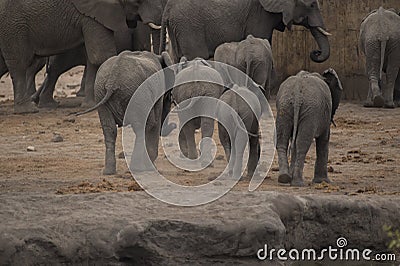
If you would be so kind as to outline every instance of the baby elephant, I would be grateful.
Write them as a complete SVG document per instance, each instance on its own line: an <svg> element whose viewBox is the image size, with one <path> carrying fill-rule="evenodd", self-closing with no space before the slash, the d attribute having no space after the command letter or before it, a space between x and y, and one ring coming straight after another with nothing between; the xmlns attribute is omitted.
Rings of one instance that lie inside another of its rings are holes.
<svg viewBox="0 0 400 266"><path fill-rule="evenodd" d="M259 84L265 88L265 96L269 99L274 74L273 65L273 58L271 46L268 40L264 39L256 38L249 34L245 40L238 42L225 43L221 45L216 49L214 57L215 61L221 62L234 67L247 74L255 83ZM218 69L224 67L220 65L217 65L217 70L221 72L225 83L229 88L231 84L246 85L250 85L246 83L239 84L240 77L237 77L238 72L234 73L228 69Z"/></svg>
<svg viewBox="0 0 400 266"><path fill-rule="evenodd" d="M214 122L212 109L215 109L217 100L221 95L223 91L223 82L220 75L208 62L203 59L199 58L189 61L184 56L178 65L177 73L175 79L175 86L172 91L172 97L177 105L177 111L181 126L181 131L179 135L179 142L180 148L184 156L193 160L198 158L195 140L195 130L201 128L202 138L205 140L201 142L201 148L205 153L202 157L202 165L205 166L211 161L211 146L206 144L210 142L203 138L212 138L214 130ZM212 117L201 116L206 110ZM205 98L206 97L215 98L214 104Z"/></svg>
<svg viewBox="0 0 400 266"><path fill-rule="evenodd" d="M330 126L337 108L338 108L343 88L336 72L332 69L327 69L322 76L317 73L311 73L302 71L295 76L289 77L281 86L278 93L276 102L277 110L277 117L276 121L277 133L277 148L279 163L279 177L278 181L281 183L291 183L292 186L303 186L303 170L306 155L315 137L316 141L316 159L313 183L330 182L327 175L327 167L330 132ZM290 150L291 156L291 163L289 169L288 158L288 147L290 138L291 140Z"/></svg>
<svg viewBox="0 0 400 266"><path fill-rule="evenodd" d="M163 110L163 99L155 99L155 92L163 89L164 80L158 80L150 84L153 87L148 89L148 94L143 96L138 102L132 102L130 106L134 105L134 113L124 121L124 116L131 98L142 83L152 75L166 67L172 65L169 55L165 52L160 56L154 54L149 52L134 52L124 51L120 55L112 57L102 64L97 73L95 85L95 98L97 105L90 109L77 115L81 115L98 109L98 113L104 136L106 149L104 175L116 174L115 144L117 135L117 125L122 126L131 125L136 135L136 140L130 168L132 170L142 171L149 170L151 166L147 165L144 160L146 149L152 163L157 158L158 152L158 147L162 116L163 111L169 112L169 110ZM147 114L142 114L148 105L155 103L145 126L145 130L142 129L143 125L139 121L138 117ZM146 139L146 146L145 148L140 140ZM168 102L164 104L168 107Z"/></svg>
<svg viewBox="0 0 400 266"><path fill-rule="evenodd" d="M244 153L248 140L250 148L249 153L249 158L247 166L247 177L252 177L254 173L260 157L259 128L259 123L258 119L261 117L262 109L260 101L256 95L247 88L234 85L233 89L226 91L220 98L217 109L219 122L218 127L220 141L224 149L228 163L229 175L235 177L240 177ZM243 123L239 121L240 118ZM232 109L228 108L229 105Z"/></svg>

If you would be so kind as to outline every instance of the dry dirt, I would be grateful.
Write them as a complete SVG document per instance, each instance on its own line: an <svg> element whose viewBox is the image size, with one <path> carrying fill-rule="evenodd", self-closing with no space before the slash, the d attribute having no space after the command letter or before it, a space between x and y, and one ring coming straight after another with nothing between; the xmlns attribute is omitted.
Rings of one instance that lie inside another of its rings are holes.
<svg viewBox="0 0 400 266"><path fill-rule="evenodd" d="M79 110L80 99L73 96L79 88L82 68L75 68L61 77L56 89L56 95L61 104L57 110L41 110L38 114L18 115L12 114L12 89L9 77L2 77L0 87L0 193L11 192L41 192L59 194L107 192L112 191L136 191L141 189L131 177L124 159L117 159L117 175L103 177L101 173L104 161L104 144L102 132L96 112L76 118L68 114ZM306 188L293 188L277 184L278 170L276 155L270 172L259 190L278 191L299 194L323 194L327 193L351 196L364 195L378 195L383 196L400 195L400 108L392 110L382 109L365 109L358 103L343 102L340 107L336 117L337 128L332 127L329 162L330 177L333 184L311 185L315 155L315 146L312 146L306 161L305 172ZM199 173L190 173L176 169L168 162L160 148L160 156L156 163L161 172L173 181L189 185L196 185L205 183L219 175L226 165L220 144L217 157L213 167ZM249 182L245 180L236 185L235 190L247 190ZM122 152L121 137L121 129L119 129L116 155ZM55 133L62 136L63 142L52 142ZM39 74L37 78L38 85L43 79L43 74ZM27 151L28 146L33 146L35 151ZM275 102L271 101L271 105L275 114Z"/></svg>

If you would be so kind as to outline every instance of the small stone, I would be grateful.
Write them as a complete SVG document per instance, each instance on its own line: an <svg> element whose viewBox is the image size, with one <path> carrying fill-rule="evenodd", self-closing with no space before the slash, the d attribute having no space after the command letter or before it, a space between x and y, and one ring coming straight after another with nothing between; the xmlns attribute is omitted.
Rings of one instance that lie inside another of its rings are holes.
<svg viewBox="0 0 400 266"><path fill-rule="evenodd" d="M119 153L118 158L121 159L125 159L125 154L123 151Z"/></svg>
<svg viewBox="0 0 400 266"><path fill-rule="evenodd" d="M52 139L51 141L56 143L61 142L65 141L64 140L62 136L58 134L54 134Z"/></svg>
<svg viewBox="0 0 400 266"><path fill-rule="evenodd" d="M76 121L76 119L72 117L68 118L67 118L63 120L63 122L70 123L75 123Z"/></svg>
<svg viewBox="0 0 400 266"><path fill-rule="evenodd" d="M334 168L332 166L328 166L328 172L330 173L334 173Z"/></svg>
<svg viewBox="0 0 400 266"><path fill-rule="evenodd" d="M36 150L37 149L33 146L28 146L27 149L28 152L35 152Z"/></svg>
<svg viewBox="0 0 400 266"><path fill-rule="evenodd" d="M40 135L47 133L43 130L42 130L37 133Z"/></svg>
<svg viewBox="0 0 400 266"><path fill-rule="evenodd" d="M218 155L217 157L216 155L216 160L221 160L219 161L224 160L224 156L222 155Z"/></svg>
<svg viewBox="0 0 400 266"><path fill-rule="evenodd" d="M273 167L272 166L271 171L275 172L279 172L279 167Z"/></svg>

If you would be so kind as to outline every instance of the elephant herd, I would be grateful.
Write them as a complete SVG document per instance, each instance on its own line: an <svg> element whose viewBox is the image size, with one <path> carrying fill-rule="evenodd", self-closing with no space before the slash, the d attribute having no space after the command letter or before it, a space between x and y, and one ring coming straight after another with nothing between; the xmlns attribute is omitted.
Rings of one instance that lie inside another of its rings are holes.
<svg viewBox="0 0 400 266"><path fill-rule="evenodd" d="M106 154L104 174L116 173L115 150L117 126L131 125L137 136L130 167L136 171L144 171L150 168L143 155L147 153L152 163L157 158L160 133L167 136L177 125L167 124L172 101L177 105L179 120L185 121L185 109L192 110L206 108L190 100L194 97L207 97L218 99L236 112L238 117L228 116L219 103L214 108L228 123L235 124L233 138L229 137L225 127L219 123L219 137L227 158L230 176L241 176L242 162L245 147L239 147L234 140L241 130L246 133L250 146L247 176L252 176L260 158L260 142L258 119L264 111L258 94L254 90L261 92L269 100L272 80L275 74L271 44L274 30L283 31L297 24L309 30L319 48L310 52L311 60L318 63L325 62L330 56L329 32L325 28L318 0L89 0L0 0L0 76L9 72L13 83L15 113L30 113L38 111L37 107L57 107L52 95L58 76L76 65L86 65L80 93L85 97L82 105L90 109L83 113L98 110L105 140ZM277 147L280 167L279 182L299 186L303 185L302 175L305 156L314 138L316 138L317 158L313 183L329 182L327 167L330 128L343 89L336 71L331 68L320 74L303 71L283 82L277 96ZM368 98L364 106L393 108L400 103L400 16L394 11L381 8L372 12L362 23L360 43L367 60L367 69L370 82ZM166 83L179 84L180 79L200 73L212 79L215 83L200 82L183 84L175 87L162 98L158 99L149 91L144 101L135 103L135 114L131 120L123 121L131 97L145 80L163 69L165 80L153 85L163 87ZM200 127L203 138L211 138L214 131L214 119L199 117L181 125L179 140L182 156L192 159L199 158L193 134ZM238 85L229 68L211 63L210 59L229 65L245 73L252 79ZM134 117L141 116L148 99L155 102L144 129L141 129ZM35 76L46 63L47 78L39 90L35 89ZM207 142L203 142L201 158L206 166L211 154ZM170 53L165 52L168 32L171 48ZM386 87L382 87L383 73L387 75ZM189 106L181 104L189 99ZM243 94L249 95L243 102ZM161 129L164 122L169 126ZM287 162L290 153L291 165Z"/></svg>

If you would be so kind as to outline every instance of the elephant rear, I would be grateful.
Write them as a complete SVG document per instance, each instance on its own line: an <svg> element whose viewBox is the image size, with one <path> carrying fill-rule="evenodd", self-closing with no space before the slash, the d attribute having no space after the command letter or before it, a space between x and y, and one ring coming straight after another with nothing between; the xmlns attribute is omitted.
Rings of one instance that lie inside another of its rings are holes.
<svg viewBox="0 0 400 266"><path fill-rule="evenodd" d="M336 73L333 69L328 69L323 75L301 71L298 75L288 78L281 86L278 93L276 102L277 108L277 117L276 121L277 133L277 147L280 173L279 178L279 183L290 183L296 186L304 186L302 177L305 157L315 137L316 140L317 160L315 166L314 183L330 182L327 176L327 167L328 149L330 133L330 125L339 103L342 89L340 81ZM289 168L288 159L288 151L289 141L290 143L291 162Z"/></svg>

